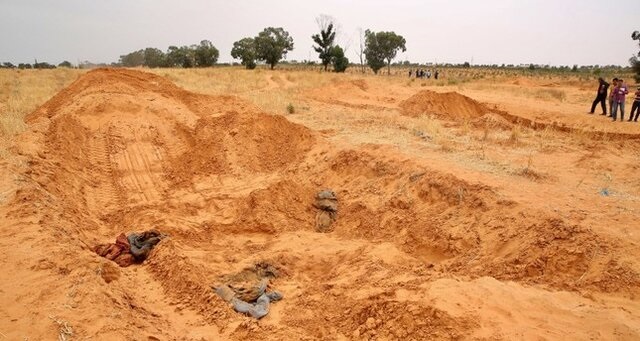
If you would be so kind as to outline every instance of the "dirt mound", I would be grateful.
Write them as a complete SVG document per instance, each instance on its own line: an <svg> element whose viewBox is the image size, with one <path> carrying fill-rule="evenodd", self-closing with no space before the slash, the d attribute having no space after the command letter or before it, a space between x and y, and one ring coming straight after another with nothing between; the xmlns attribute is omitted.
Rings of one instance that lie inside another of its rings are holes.
<svg viewBox="0 0 640 341"><path fill-rule="evenodd" d="M513 124L509 120L502 116L498 114L494 113L488 113L472 121L472 124L477 127L484 127L494 129L509 130L513 128Z"/></svg>
<svg viewBox="0 0 640 341"><path fill-rule="evenodd" d="M322 86L305 91L305 95L313 100L333 105L337 105L354 109L388 110L396 107L397 100L381 89L377 87L372 87L366 80L362 79L342 80L344 79L334 79L327 85Z"/></svg>
<svg viewBox="0 0 640 341"><path fill-rule="evenodd" d="M542 283L564 289L587 287L609 292L611 288L607 283L607 268L598 264L610 260L603 254L593 255L592 250L598 245L601 250L615 249L615 243L608 242L585 227L568 224L562 219L540 212L522 209L517 203L500 200L490 187L465 182L453 176L425 170L421 171L408 160L400 160L366 152L343 151L330 161L328 177L339 179L358 179L349 183L348 193L337 193L344 200L334 231L346 237L366 238L379 242L392 240L401 250L423 261L463 275L472 274L519 281L526 283ZM626 273L624 280L616 281L619 285L614 291L621 290L630 283L640 283L640 276L626 263L622 271ZM589 274L581 277L587 270Z"/></svg>
<svg viewBox="0 0 640 341"><path fill-rule="evenodd" d="M307 91L308 96L317 100L326 102L335 101L339 101L343 99L355 98L364 99L369 98L370 94L366 91L370 88L364 79L349 80L333 79L330 83L324 86L313 88Z"/></svg>
<svg viewBox="0 0 640 341"><path fill-rule="evenodd" d="M444 119L458 121L476 119L486 114L490 111L486 106L470 98L455 92L440 93L429 90L423 90L404 101L400 103L401 112L405 115L415 117L422 115L432 115Z"/></svg>
<svg viewBox="0 0 640 341"><path fill-rule="evenodd" d="M197 121L194 130L184 125L177 130L184 139L188 152L178 156L169 164L168 175L171 179L183 181L191 179L195 175L201 175L231 173L237 174L246 173L267 173L282 169L300 159L310 149L314 142L314 138L309 130L304 127L291 123L283 117L267 115L259 113L250 114L232 112L216 117L203 117Z"/></svg>
<svg viewBox="0 0 640 341"><path fill-rule="evenodd" d="M364 79L360 79L356 80L353 80L342 84L347 85L352 85L363 91L367 91L369 87L367 83Z"/></svg>

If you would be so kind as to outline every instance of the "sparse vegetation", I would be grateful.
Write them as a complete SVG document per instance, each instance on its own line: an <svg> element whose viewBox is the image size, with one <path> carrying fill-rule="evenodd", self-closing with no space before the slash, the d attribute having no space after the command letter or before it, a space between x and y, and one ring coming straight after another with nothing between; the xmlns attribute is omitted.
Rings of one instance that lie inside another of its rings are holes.
<svg viewBox="0 0 640 341"><path fill-rule="evenodd" d="M70 340L70 339L74 334L73 329L69 324L67 321L58 318L54 316L49 316L49 317L58 327L58 340L61 341L65 341Z"/></svg>
<svg viewBox="0 0 640 341"><path fill-rule="evenodd" d="M23 118L56 93L69 84L80 74L85 71L63 68L52 70L41 70L36 72L35 70L0 70L0 87L2 87L2 91L0 91L0 156L6 155L8 145L14 141L16 135L24 131L26 125Z"/></svg>
<svg viewBox="0 0 640 341"><path fill-rule="evenodd" d="M507 142L513 145L518 145L520 141L522 133L520 125L514 125L511 131Z"/></svg>
<svg viewBox="0 0 640 341"><path fill-rule="evenodd" d="M566 92L562 90L554 89L539 89L535 91L535 97L540 99L547 100L552 99L550 100L564 101L566 98Z"/></svg>
<svg viewBox="0 0 640 341"><path fill-rule="evenodd" d="M517 175L525 177L535 181L539 181L544 179L545 177L544 175L537 171L533 168L533 155L534 154L530 153L527 158L527 164L523 167L514 172L515 175Z"/></svg>

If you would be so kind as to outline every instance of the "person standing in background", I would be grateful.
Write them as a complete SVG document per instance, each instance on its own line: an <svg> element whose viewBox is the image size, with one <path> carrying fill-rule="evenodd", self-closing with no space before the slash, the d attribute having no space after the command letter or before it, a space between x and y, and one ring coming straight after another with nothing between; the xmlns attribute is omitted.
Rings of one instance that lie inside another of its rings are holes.
<svg viewBox="0 0 640 341"><path fill-rule="evenodd" d="M628 93L628 89L623 79L618 79L618 86L614 89L613 106L612 121L616 121L618 108L620 108L621 113L620 116L622 122L624 120L624 116L625 98Z"/></svg>
<svg viewBox="0 0 640 341"><path fill-rule="evenodd" d="M614 78L612 82L612 85L611 90L609 94L609 117L612 117L613 113L613 99L615 90L618 85L618 79L616 78Z"/></svg>
<svg viewBox="0 0 640 341"><path fill-rule="evenodd" d="M634 100L630 114L629 120L627 121L631 121L633 119L634 122L637 122L640 115L640 85L637 86L637 91L635 92L635 96ZM635 117L634 119L633 117L634 115L634 111L635 113Z"/></svg>
<svg viewBox="0 0 640 341"><path fill-rule="evenodd" d="M600 103L603 111L601 115L606 115L607 113L606 105L606 101L608 90L610 84L606 82L603 78L598 78L599 84L596 97L592 105L591 109L590 114L594 114L595 109L598 103Z"/></svg>

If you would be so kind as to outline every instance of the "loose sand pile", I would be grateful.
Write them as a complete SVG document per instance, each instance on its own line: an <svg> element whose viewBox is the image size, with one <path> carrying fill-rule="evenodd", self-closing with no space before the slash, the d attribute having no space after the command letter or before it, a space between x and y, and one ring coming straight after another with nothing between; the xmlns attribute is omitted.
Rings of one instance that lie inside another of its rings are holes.
<svg viewBox="0 0 640 341"><path fill-rule="evenodd" d="M369 109L382 110L395 108L397 100L378 87L372 87L365 79L353 79L349 80L333 79L333 81L326 85L309 89L305 93L306 96L316 101L332 105L342 106L347 108L368 110Z"/></svg>
<svg viewBox="0 0 640 341"><path fill-rule="evenodd" d="M476 119L488 113L489 109L484 105L470 98L455 92L440 93L429 90L423 90L412 96L400 104L401 112L405 115L415 117L422 115L432 115L442 119L458 121Z"/></svg>
<svg viewBox="0 0 640 341"><path fill-rule="evenodd" d="M466 337L562 337L567 328L574 328L576 338L587 337L594 322L605 335L633 336L635 331L626 324L632 317L608 320L606 310L594 302L578 314L570 311L570 305L587 300L571 292L611 293L625 297L638 294L640 278L630 265L620 261L618 241L601 238L587 227L565 221L562 217L532 209L497 194L494 188L438 172L389 150L372 146L340 149L307 128L268 114L237 98L205 96L186 92L161 77L131 70L98 70L89 72L29 116L30 129L16 145L25 162L21 172L28 180L2 212L9 218L1 250L6 253L5 266L21 285L5 289L16 297L2 313L13 318L2 322L2 331L12 337L52 338L60 330L47 316L70 323L77 338L120 339L350 339L446 339ZM260 323L235 313L209 288L220 275L234 272L263 260L283 270L274 284L285 296ZM158 245L143 265L120 269L93 254L89 246L112 239L119 232L157 228L171 237ZM487 111L481 104L455 93L441 94L425 91L402 103L405 112L416 114L431 110L441 115L479 117ZM331 234L314 233L314 194L322 188L333 188L340 199L340 210ZM557 320L541 320L536 313L563 316ZM522 332L536 320L536 332ZM522 311L508 312L517 301ZM540 296L543 302L531 303L534 296ZM570 291L557 296L555 290Z"/></svg>

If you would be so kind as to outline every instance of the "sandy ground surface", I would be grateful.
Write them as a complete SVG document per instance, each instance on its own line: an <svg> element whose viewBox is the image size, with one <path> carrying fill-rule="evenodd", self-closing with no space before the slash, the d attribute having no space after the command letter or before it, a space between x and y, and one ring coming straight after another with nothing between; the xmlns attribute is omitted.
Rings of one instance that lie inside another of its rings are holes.
<svg viewBox="0 0 640 341"><path fill-rule="evenodd" d="M592 83L523 78L453 84L370 76L231 70L185 77L186 70L161 70L150 73L133 70L96 70L84 74L26 117L26 130L15 138L0 164L3 176L0 182L0 271L0 340L88 339L117 340L321 339L420 340L430 339L633 340L640 338L640 263L636 260L640 252L640 123L612 123L603 116L586 114L592 99ZM272 305L270 314L259 322L236 313L210 289L220 277L258 262L269 262L281 271L271 285L285 295L283 300ZM110 242L121 232L139 231L155 227L169 235L143 264L122 269L90 251L96 244ZM325 187L338 194L339 212L331 233L315 232L314 194Z"/></svg>

